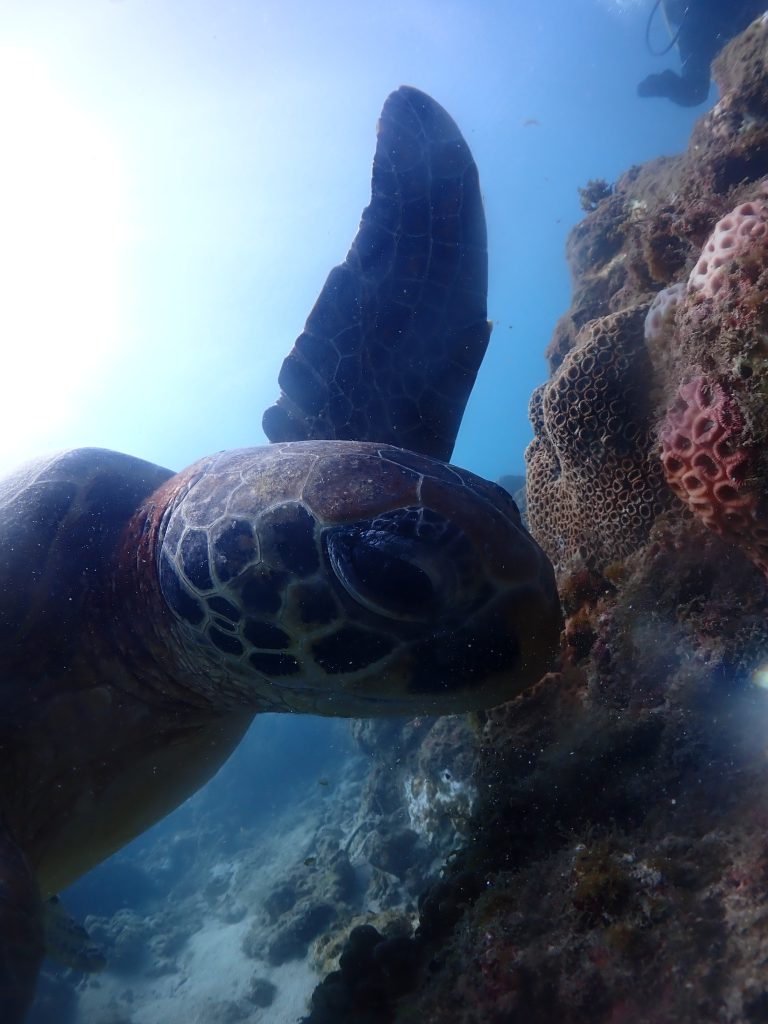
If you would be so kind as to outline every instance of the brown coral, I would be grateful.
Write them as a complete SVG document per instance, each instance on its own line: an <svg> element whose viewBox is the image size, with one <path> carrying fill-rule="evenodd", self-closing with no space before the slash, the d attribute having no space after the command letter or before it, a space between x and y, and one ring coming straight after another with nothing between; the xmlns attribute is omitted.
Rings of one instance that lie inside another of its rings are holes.
<svg viewBox="0 0 768 1024"><path fill-rule="evenodd" d="M663 504L664 485L661 473L650 453L650 434L647 393L650 365L643 341L643 307L639 307L592 321L580 331L574 349L567 355L553 379L535 392L529 408L535 436L526 454L528 510L530 528L555 565L561 567L577 555L600 566L627 555L643 539Z"/></svg>

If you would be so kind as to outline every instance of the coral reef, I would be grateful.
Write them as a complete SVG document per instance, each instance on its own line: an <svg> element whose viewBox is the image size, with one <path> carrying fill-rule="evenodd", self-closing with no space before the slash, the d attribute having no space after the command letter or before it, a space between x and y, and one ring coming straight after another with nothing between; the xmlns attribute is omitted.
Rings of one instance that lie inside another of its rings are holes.
<svg viewBox="0 0 768 1024"><path fill-rule="evenodd" d="M392 977L383 935L350 936L352 956L317 998L310 1021L372 1021L395 1024L755 1024L768 1021L768 985L763 960L768 939L767 735L768 729L768 551L763 523L768 492L768 242L765 229L768 164L768 19L762 18L725 48L714 67L722 98L697 124L687 153L630 169L572 232L568 248L574 284L572 308L559 320L548 353L551 376L530 401L535 437L528 452L527 500L530 526L556 565L565 619L559 668L513 701L481 717L471 817L464 841L420 899L418 929L396 949L400 975ZM379 995L377 1015L371 1016L371 992Z"/></svg>
<svg viewBox="0 0 768 1024"><path fill-rule="evenodd" d="M688 278L687 286L670 325L666 357L658 362L666 368L668 382L681 381L660 427L661 455L668 484L703 523L740 548L764 573L768 570L768 466L766 460L768 429L765 424L765 395L768 372L768 310L768 204L758 196L754 201L740 202L716 224ZM768 183L761 181L754 192L765 192Z"/></svg>
<svg viewBox="0 0 768 1024"><path fill-rule="evenodd" d="M568 652L570 661L521 697L485 716L476 768L479 799L467 842L420 901L420 921L415 937L398 951L412 988L389 987L377 1017L359 1016L355 996L367 978L380 992L378 957L359 965L355 977L332 976L337 1020L443 1024L561 1024L762 1021L768 993L760 965L768 936L765 745L768 700L752 682L755 665L768 663L766 592L755 572L735 549L718 558L719 538L692 522L699 538L695 549L679 528L656 528L651 548L626 559L610 579L582 572L563 581L571 618L580 615L592 641ZM326 1021L321 1000L309 1021Z"/></svg>
<svg viewBox="0 0 768 1024"><path fill-rule="evenodd" d="M310 1015L304 1019L307 1024L382 1024L390 1020L397 997L411 988L416 978L417 962L413 949L407 938L398 936L387 938L370 925L362 925L352 930L339 960L339 969L329 974L313 993Z"/></svg>
<svg viewBox="0 0 768 1024"><path fill-rule="evenodd" d="M720 56L716 71L723 93L718 105L698 122L687 153L630 170L572 233L567 250L575 278L572 308L560 321L548 353L553 376L535 392L530 407L535 437L528 451L527 502L530 527L561 572L583 562L600 569L647 542L660 513L681 514L673 493L727 541L736 544L762 568L765 564L763 508L768 501L768 421L764 413L768 372L768 165L763 157L768 134L763 46L767 23L758 21ZM718 397L711 411L731 421L719 424L720 441L709 433L684 452L674 445L685 443L686 416L698 430L708 422L689 402L710 392ZM735 446L727 467L709 451L708 443ZM688 460L695 460L705 479L698 479Z"/></svg>

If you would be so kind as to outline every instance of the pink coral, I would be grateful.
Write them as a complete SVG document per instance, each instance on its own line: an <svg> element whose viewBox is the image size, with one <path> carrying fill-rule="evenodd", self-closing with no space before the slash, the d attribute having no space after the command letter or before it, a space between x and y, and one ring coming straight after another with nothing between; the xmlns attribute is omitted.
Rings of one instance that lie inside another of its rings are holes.
<svg viewBox="0 0 768 1024"><path fill-rule="evenodd" d="M691 273L689 280L689 290L705 298L714 298L726 282L730 267L734 260L757 248L766 249L768 245L768 204L760 199L754 201L742 203L717 223L698 260Z"/></svg>
<svg viewBox="0 0 768 1024"><path fill-rule="evenodd" d="M749 484L753 467L753 453L745 438L744 418L734 397L723 383L700 375L680 386L677 399L668 412L660 433L663 469L670 487L705 525L722 536L739 544L762 571L768 574L768 522L755 489Z"/></svg>

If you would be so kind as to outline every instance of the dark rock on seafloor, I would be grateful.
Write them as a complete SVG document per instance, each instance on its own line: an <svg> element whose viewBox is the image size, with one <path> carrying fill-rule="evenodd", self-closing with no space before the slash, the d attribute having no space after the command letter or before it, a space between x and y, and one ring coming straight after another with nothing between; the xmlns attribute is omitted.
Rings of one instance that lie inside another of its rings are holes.
<svg viewBox="0 0 768 1024"><path fill-rule="evenodd" d="M263 1008L270 1006L273 1002L277 992L277 988L274 983L265 978L258 976L254 976L251 980L247 996L248 1000L256 1006Z"/></svg>
<svg viewBox="0 0 768 1024"><path fill-rule="evenodd" d="M306 954L309 943L333 922L337 912L334 905L327 902L306 899L299 902L280 924L268 943L266 953L268 961L276 966L293 959L301 958Z"/></svg>
<svg viewBox="0 0 768 1024"><path fill-rule="evenodd" d="M390 1020L397 997L411 987L415 979L417 960L414 944L408 939L398 937L387 939L373 927L363 925L352 930L339 962L339 970L331 973L313 993L310 1015L304 1019L303 1024L383 1024Z"/></svg>
<svg viewBox="0 0 768 1024"><path fill-rule="evenodd" d="M419 838L416 832L409 828L400 828L390 831L378 831L366 849L367 854L370 864L379 869L400 878L404 878L412 863L413 850Z"/></svg>

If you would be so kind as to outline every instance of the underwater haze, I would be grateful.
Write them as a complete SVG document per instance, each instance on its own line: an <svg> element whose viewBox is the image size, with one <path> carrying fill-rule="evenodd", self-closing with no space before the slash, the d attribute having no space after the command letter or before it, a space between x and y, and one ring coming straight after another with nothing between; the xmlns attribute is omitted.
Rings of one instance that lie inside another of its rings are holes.
<svg viewBox="0 0 768 1024"><path fill-rule="evenodd" d="M304 0L67 0L10 1L0 13L0 126L5 148L0 174L0 322L5 370L0 437L0 470L40 453L82 445L115 449L177 471L210 452L265 443L260 416L278 396L277 374L331 268L343 261L369 197L376 122L386 96L403 83L432 95L458 123L478 165L488 227L490 345L466 411L452 461L490 480L524 472L529 394L548 376L543 352L571 296L564 241L583 215L578 189L594 178L612 182L631 165L681 151L701 111L635 96L639 79L676 61L649 55L644 38L652 3L602 0L405 0L309 3ZM46 965L33 1024L146 1024L235 1019L293 1024L319 974L271 952L253 982L252 1017L224 1016L225 963L236 963L225 936L262 954L227 886L246 875L255 900L280 890L282 863L314 868L326 834L340 828L355 867L359 807L372 754L351 739L349 722L263 715L220 774L199 795L64 895L76 919L96 916L92 937L118 950L123 966L92 977ZM143 946L168 965L191 934L207 937L194 956L198 976L210 968L210 991L196 978L194 1018L177 974L137 982ZM163 930L163 949L144 924L169 898L185 911ZM651 34L660 49L669 41L659 21ZM449 778L440 783L454 797L465 783ZM130 913L118 935L113 915ZM436 866L426 864L413 893ZM409 813L420 822L418 793ZM439 838L449 850L456 834Z"/></svg>
<svg viewBox="0 0 768 1024"><path fill-rule="evenodd" d="M593 178L612 180L629 165L682 148L696 114L658 101L639 102L634 89L642 76L671 62L652 59L643 42L649 4L625 8L590 0L515 2L269 3L76 0L66 3L6 4L1 25L2 124L6 153L0 181L4 228L0 242L6 298L1 312L10 392L2 406L0 465L66 446L99 445L178 469L211 451L262 443L261 413L277 396L277 373L331 267L343 260L368 198L376 119L386 96L400 84L411 84L435 97L460 125L478 164L488 223L492 341L464 421L453 461L490 479L522 469L529 394L545 376L544 349L570 294L563 247L568 230L581 216L577 188Z"/></svg>

